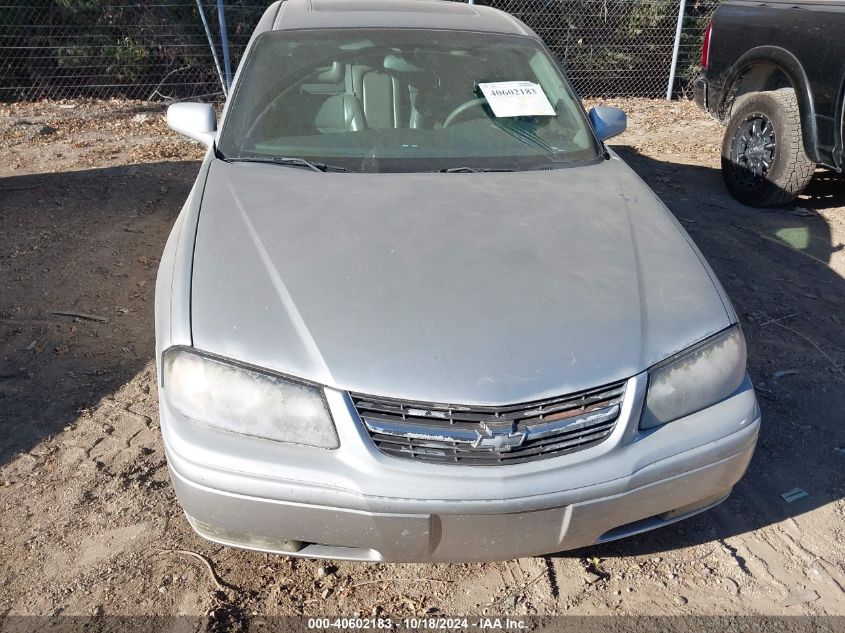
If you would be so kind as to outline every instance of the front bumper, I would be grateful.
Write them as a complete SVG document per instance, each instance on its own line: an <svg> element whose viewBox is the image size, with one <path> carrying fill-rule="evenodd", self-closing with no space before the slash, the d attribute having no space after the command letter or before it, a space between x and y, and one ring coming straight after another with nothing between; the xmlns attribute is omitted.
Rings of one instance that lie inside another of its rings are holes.
<svg viewBox="0 0 845 633"><path fill-rule="evenodd" d="M731 398L700 412L642 434L637 428L646 385L645 373L629 380L622 412L613 434L599 446L556 458L509 466L477 467L425 464L381 455L361 427L345 393L326 391L342 444L335 452L297 447L214 431L189 422L169 407L164 396L161 400L162 428L176 495L194 527L201 536L229 545L302 556L380 561L466 561L499 560L571 549L618 538L670 523L704 510L725 498L745 471L754 449L760 422L759 410L749 381ZM290 541L302 541L301 549L290 553Z"/></svg>

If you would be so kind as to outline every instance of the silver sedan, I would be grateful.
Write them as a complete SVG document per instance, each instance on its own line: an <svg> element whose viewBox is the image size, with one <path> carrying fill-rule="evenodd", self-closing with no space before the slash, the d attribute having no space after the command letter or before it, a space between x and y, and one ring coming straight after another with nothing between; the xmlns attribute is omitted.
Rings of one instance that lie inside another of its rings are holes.
<svg viewBox="0 0 845 633"><path fill-rule="evenodd" d="M253 35L219 123L210 104L181 103L167 112L171 127L209 146L196 183L166 245L155 292L161 426L174 487L189 521L199 535L227 545L300 556L382 561L476 561L549 553L629 536L704 511L727 497L750 463L761 415L746 370L746 346L731 303L707 263L670 212L603 141L625 129L625 115L609 107L585 112L560 69L537 36L515 18L488 7L432 0L290 0L270 6Z"/></svg>

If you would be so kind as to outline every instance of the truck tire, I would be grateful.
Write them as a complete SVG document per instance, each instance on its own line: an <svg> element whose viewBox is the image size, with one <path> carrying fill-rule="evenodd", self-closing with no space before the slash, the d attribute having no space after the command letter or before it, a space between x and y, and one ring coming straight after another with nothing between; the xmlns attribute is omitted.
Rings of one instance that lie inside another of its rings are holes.
<svg viewBox="0 0 845 633"><path fill-rule="evenodd" d="M722 172L724 181L731 194L742 203L756 207L785 205L795 199L809 183L815 170L815 165L806 154L804 149L799 108L793 88L782 88L772 91L747 93L736 100L726 127L722 148Z"/></svg>

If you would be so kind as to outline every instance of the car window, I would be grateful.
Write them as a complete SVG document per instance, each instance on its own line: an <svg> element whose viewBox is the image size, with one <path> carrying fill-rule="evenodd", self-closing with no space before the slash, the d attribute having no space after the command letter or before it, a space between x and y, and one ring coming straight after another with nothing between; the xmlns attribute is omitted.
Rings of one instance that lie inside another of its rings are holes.
<svg viewBox="0 0 845 633"><path fill-rule="evenodd" d="M473 32L403 29L340 29L275 31L260 35L247 58L224 122L218 149L228 159L295 157L337 165L353 171L426 171L466 167L490 169L527 169L592 161L600 155L581 108L547 51L530 37Z"/></svg>

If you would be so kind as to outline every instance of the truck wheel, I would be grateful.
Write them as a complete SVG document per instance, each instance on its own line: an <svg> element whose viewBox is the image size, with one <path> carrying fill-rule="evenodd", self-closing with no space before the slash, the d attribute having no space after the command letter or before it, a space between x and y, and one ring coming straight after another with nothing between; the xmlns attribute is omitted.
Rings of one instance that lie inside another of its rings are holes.
<svg viewBox="0 0 845 633"><path fill-rule="evenodd" d="M734 197L745 204L756 207L785 205L796 198L811 180L815 166L804 151L798 102L794 90L789 87L772 91L747 93L735 102L725 133L722 149L722 173L727 188Z"/></svg>

